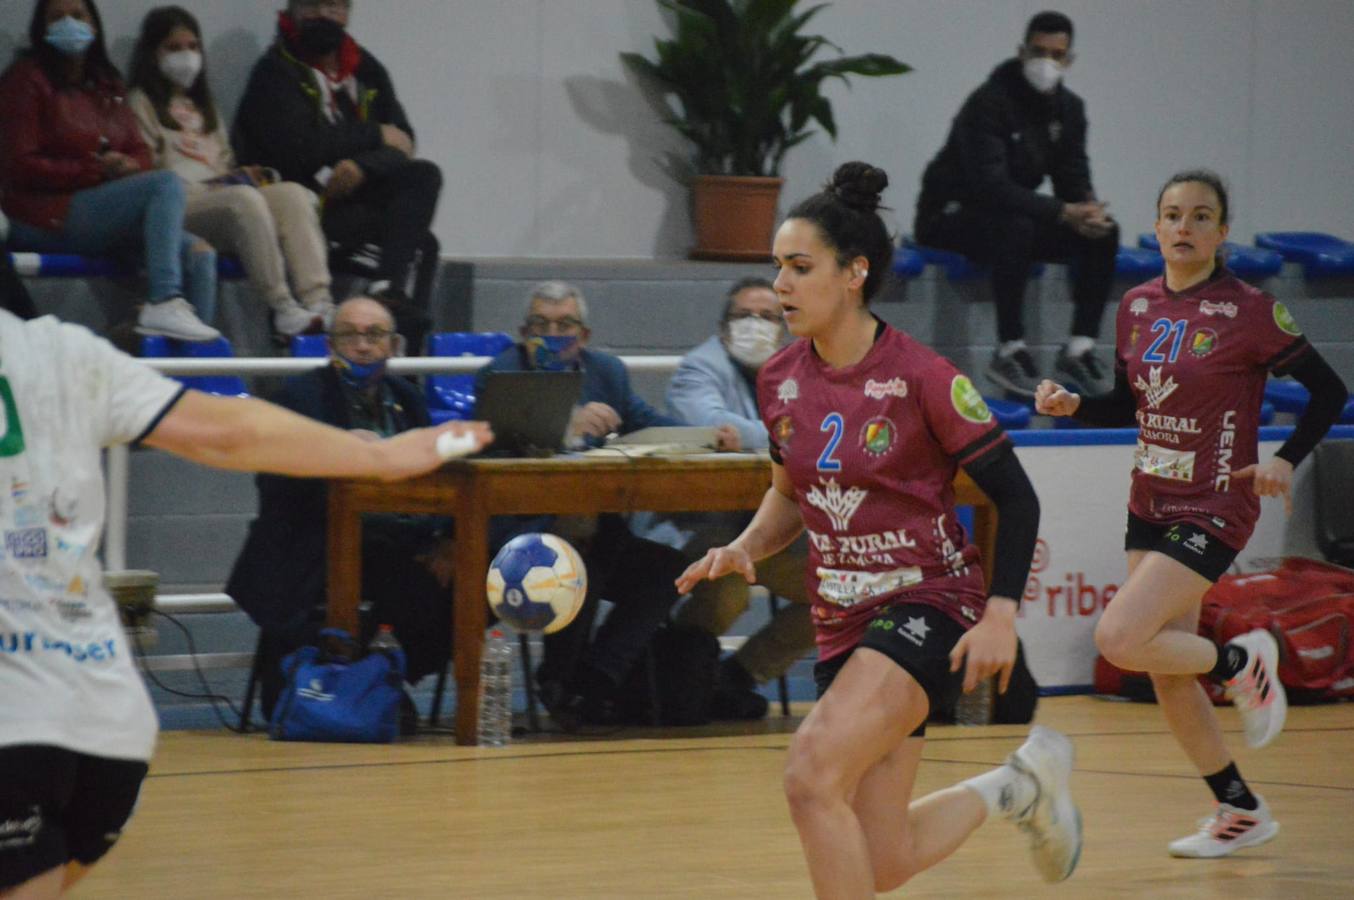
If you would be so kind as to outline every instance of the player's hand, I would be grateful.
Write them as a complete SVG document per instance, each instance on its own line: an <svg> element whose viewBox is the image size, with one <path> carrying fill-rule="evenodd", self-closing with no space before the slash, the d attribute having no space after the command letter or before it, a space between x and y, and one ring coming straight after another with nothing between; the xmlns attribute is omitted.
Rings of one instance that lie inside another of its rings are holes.
<svg viewBox="0 0 1354 900"><path fill-rule="evenodd" d="M1071 392L1059 384L1044 378L1036 388L1035 397L1035 408L1037 412L1044 415L1059 416L1072 416L1080 405L1080 395Z"/></svg>
<svg viewBox="0 0 1354 900"><path fill-rule="evenodd" d="M325 186L325 197L329 199L340 199L350 195L360 188L366 179L365 173L357 163L349 159L345 159L334 165L331 175Z"/></svg>
<svg viewBox="0 0 1354 900"><path fill-rule="evenodd" d="M1060 220L1081 236L1089 238L1098 238L1107 235L1115 224L1106 211L1107 205L1097 201L1089 200L1084 202L1065 204L1060 215Z"/></svg>
<svg viewBox="0 0 1354 900"><path fill-rule="evenodd" d="M1260 496L1283 496L1285 503L1286 514L1292 515L1293 509L1291 490L1293 467L1289 461L1276 456L1264 463L1251 464L1233 472L1231 478L1240 480L1251 479L1253 491Z"/></svg>
<svg viewBox="0 0 1354 900"><path fill-rule="evenodd" d="M741 573L749 584L755 583L756 577L755 567L748 553L740 548L731 545L729 546L712 548L699 560L693 563L674 581L679 594L689 593L702 580L713 580L734 572Z"/></svg>
<svg viewBox="0 0 1354 900"><path fill-rule="evenodd" d="M950 653L951 672L956 672L965 667L963 691L969 694L981 681L999 673L998 691L1003 694L1007 689L1016 657L1017 642L1015 619L1018 603L1008 598L994 596L989 599L983 616L980 622L962 636Z"/></svg>
<svg viewBox="0 0 1354 900"><path fill-rule="evenodd" d="M571 436L601 438L619 430L622 424L622 419L615 409L607 404L594 401L575 408L570 419L568 431Z"/></svg>
<svg viewBox="0 0 1354 900"><path fill-rule="evenodd" d="M732 424L724 424L716 427L716 450L720 452L736 452L741 450L741 439L738 431Z"/></svg>
<svg viewBox="0 0 1354 900"><path fill-rule="evenodd" d="M412 157L414 152L414 145L410 135L398 127L390 124L382 124L380 127L382 138L384 144L400 151L405 155Z"/></svg>
<svg viewBox="0 0 1354 900"><path fill-rule="evenodd" d="M374 446L379 454L380 466L373 476L386 481L395 481L420 475L438 468L446 462L437 446L437 440L444 432L456 435L470 435L474 441L474 452L481 450L493 441L493 434L488 423L477 421L448 422L441 427L412 429L381 441Z"/></svg>

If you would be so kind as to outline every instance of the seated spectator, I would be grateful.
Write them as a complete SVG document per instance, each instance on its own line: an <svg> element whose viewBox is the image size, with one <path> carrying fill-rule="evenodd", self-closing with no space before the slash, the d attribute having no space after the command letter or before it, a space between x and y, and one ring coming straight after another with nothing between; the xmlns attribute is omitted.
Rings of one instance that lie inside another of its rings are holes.
<svg viewBox="0 0 1354 900"><path fill-rule="evenodd" d="M748 277L731 286L718 332L684 356L667 390L667 407L673 415L693 425L735 427L743 450L766 450L770 442L758 411L755 387L757 372L784 342L787 334L778 299L769 280ZM754 686L781 676L796 662L814 649L815 641L804 577L808 549L802 537L784 550L757 563L758 583L791 603L782 606L770 620L721 663L710 715L718 719L751 719L764 717L768 703ZM744 530L752 513L691 513L658 520L651 513L635 517L638 533L680 549L690 562L700 558L712 547L725 545ZM700 582L676 615L676 622L699 627L718 637L727 631L749 607L749 585L741 575Z"/></svg>
<svg viewBox="0 0 1354 900"><path fill-rule="evenodd" d="M560 728L571 731L580 724L609 724L614 721L614 695L679 597L673 583L686 566L685 557L673 548L635 536L618 515L594 517L500 517L491 524L491 552L517 534L532 531L553 531L573 543L584 559L590 579L584 608L570 626L544 638L545 656L536 674L543 702ZM483 371L521 371L535 368L576 369L585 373L581 405L575 410L568 428L569 441L576 446L597 446L610 433L626 434L646 427L685 424L656 410L633 391L625 367L618 357L589 348L586 300L578 287L552 280L532 289L521 332L523 342L502 352ZM599 599L615 605L589 644Z"/></svg>
<svg viewBox="0 0 1354 900"><path fill-rule="evenodd" d="M216 300L216 261L213 249L184 231L184 192L178 179L171 172L151 171L151 157L127 104L121 75L108 59L101 20L93 0L36 0L29 28L30 46L0 79L0 203L10 220L9 247L19 250L95 255L141 251L149 281L149 301L138 313L136 331L193 341L213 340L221 335L211 326Z"/></svg>
<svg viewBox="0 0 1354 900"><path fill-rule="evenodd" d="M315 641L323 618L326 577L327 490L324 481L259 475L259 511L225 589L260 627L264 641L261 703L269 717L282 680L279 663L290 650ZM362 626L368 634L379 624L391 624L407 655L407 678L410 683L445 666L450 654L452 550L447 520L386 515L363 517L362 598L372 608ZM385 373L396 339L393 320L385 306L368 298L353 298L339 305L329 337L331 365L288 379L274 402L299 414L376 439L429 424L421 391L408 381Z"/></svg>
<svg viewBox="0 0 1354 900"><path fill-rule="evenodd" d="M272 310L273 330L283 337L321 330L333 314L326 241L319 224L317 196L295 181L277 181L274 174L257 166L238 167L210 89L198 21L180 6L156 7L145 16L132 58L129 101L157 168L168 169L183 180L186 196L185 226L221 251L238 255L254 289ZM287 284L288 271L296 292Z"/></svg>
<svg viewBox="0 0 1354 900"><path fill-rule="evenodd" d="M415 158L414 133L385 67L347 33L351 0L289 0L286 10L279 14L277 40L253 68L235 120L233 136L240 162L274 167L284 179L301 183L323 194L322 224L328 239L349 256L371 243L379 248L379 265L368 291L395 311L399 331L408 339L411 353L419 353L428 328L430 297L438 259L437 241L429 231L442 183L440 169L430 161ZM411 302L406 293L416 256L421 256Z"/></svg>
<svg viewBox="0 0 1354 900"><path fill-rule="evenodd" d="M1061 83L1066 70L1073 63L1073 23L1060 12L1040 12L1030 20L1016 58L1003 61L967 99L954 119L946 143L925 170L915 216L914 237L920 243L959 252L989 265L996 309L998 345L986 372L987 379L1010 396L1031 400L1041 375L1024 341L1023 305L1026 286L1035 261L1050 261L1069 264L1075 310L1070 335L1054 365L1064 379L1079 386L1084 394L1108 392L1112 378L1093 352L1103 312L1112 285L1120 231L1092 186L1087 150L1087 120L1083 100ZM1046 177L1051 178L1052 196L1036 192Z"/></svg>

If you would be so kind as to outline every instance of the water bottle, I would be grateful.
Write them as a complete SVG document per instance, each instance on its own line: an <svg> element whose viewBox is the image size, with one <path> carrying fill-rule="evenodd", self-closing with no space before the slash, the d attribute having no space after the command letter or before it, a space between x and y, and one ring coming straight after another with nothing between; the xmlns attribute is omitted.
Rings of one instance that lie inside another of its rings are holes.
<svg viewBox="0 0 1354 900"><path fill-rule="evenodd" d="M509 742L511 735L513 686L512 682L513 662L513 646L500 629L494 629L485 643L481 665L478 745L490 747L503 747Z"/></svg>
<svg viewBox="0 0 1354 900"><path fill-rule="evenodd" d="M398 650L402 649L393 632L393 627L388 624L381 624L368 645L368 653L374 653L386 650Z"/></svg>

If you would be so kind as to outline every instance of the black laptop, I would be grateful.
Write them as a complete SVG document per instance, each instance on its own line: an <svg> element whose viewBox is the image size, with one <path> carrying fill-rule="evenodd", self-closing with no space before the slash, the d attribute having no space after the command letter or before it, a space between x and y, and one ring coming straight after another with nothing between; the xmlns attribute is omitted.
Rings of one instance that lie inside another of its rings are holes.
<svg viewBox="0 0 1354 900"><path fill-rule="evenodd" d="M474 418L489 422L496 439L486 450L486 456L549 456L563 449L565 434L571 414L582 393L584 373L580 371L490 371L485 373L482 390L477 398Z"/></svg>

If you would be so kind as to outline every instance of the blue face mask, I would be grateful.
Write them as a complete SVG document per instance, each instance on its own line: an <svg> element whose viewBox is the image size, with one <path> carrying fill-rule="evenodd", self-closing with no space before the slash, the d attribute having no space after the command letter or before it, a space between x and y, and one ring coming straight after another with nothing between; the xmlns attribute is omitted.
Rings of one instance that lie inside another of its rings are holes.
<svg viewBox="0 0 1354 900"><path fill-rule="evenodd" d="M65 56L76 57L84 55L95 39L95 34L91 25L75 18L67 16L47 26L45 41Z"/></svg>
<svg viewBox="0 0 1354 900"><path fill-rule="evenodd" d="M573 335L546 335L527 338L524 342L529 365L532 369L548 371L563 371L573 368L577 362L577 353L574 352L578 338Z"/></svg>
<svg viewBox="0 0 1354 900"><path fill-rule="evenodd" d="M359 389L367 389L378 383L385 375L388 360L382 359L372 363L358 363L348 359L341 354L335 353L334 359L335 365L342 380L352 387Z"/></svg>

